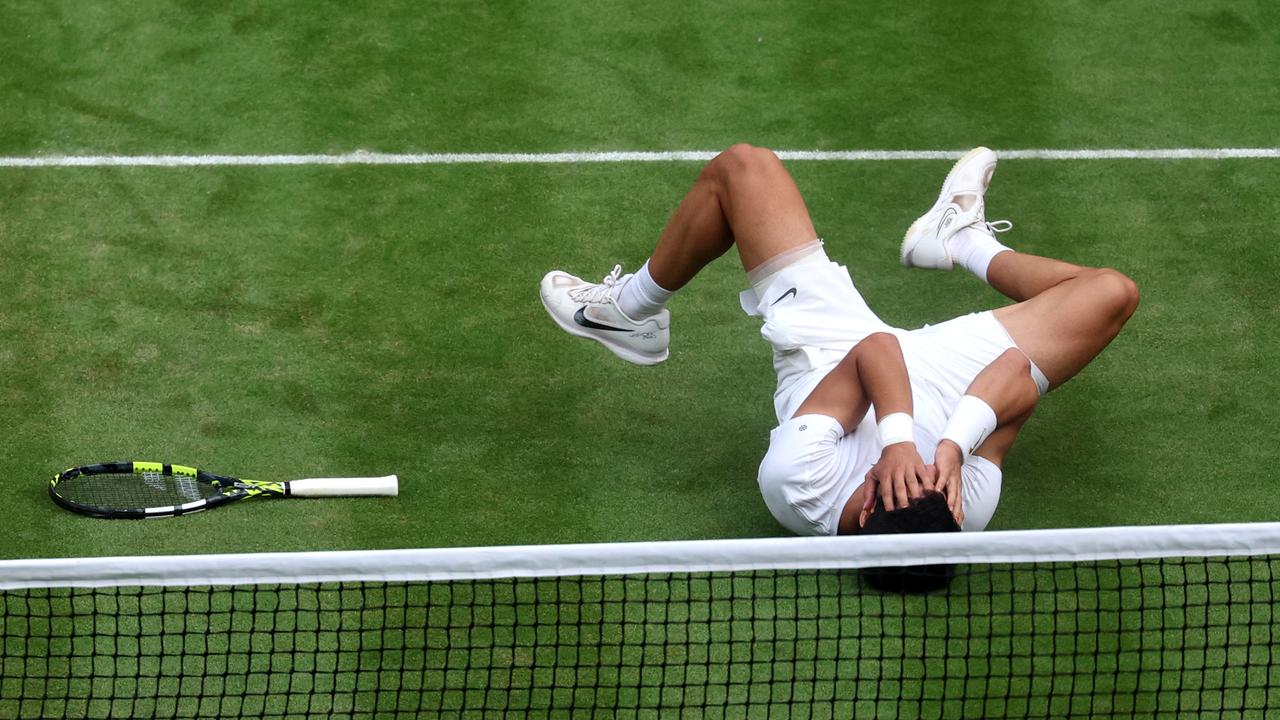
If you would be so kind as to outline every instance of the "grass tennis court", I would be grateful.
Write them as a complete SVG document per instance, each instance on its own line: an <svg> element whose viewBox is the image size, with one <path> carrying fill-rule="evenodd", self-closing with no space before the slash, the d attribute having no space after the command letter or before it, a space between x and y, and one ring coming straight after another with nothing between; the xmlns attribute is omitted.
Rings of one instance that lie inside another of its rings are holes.
<svg viewBox="0 0 1280 720"><path fill-rule="evenodd" d="M695 162L389 167L0 168L0 430L10 513L0 530L2 557L339 549L782 535L760 499L753 479L772 424L768 348L735 301L745 282L733 257L713 267L673 301L673 358L658 369L636 369L555 329L536 300L536 280L554 266L588 277L639 264L698 168ZM1266 70L1280 62L1280 17L1271 5L1250 3L858 4L736 3L733 13L714 5L392 3L373 10L334 3L5 3L0 63L0 156L618 150L712 150L740 140L782 149L861 149L1275 147L1278 104ZM1009 459L994 528L1267 520L1280 516L1274 459L1280 201L1278 161L1017 161L1003 162L988 199L989 216L1014 220L1013 248L1122 269L1141 284L1144 303L1123 334L1082 376L1044 401ZM909 272L897 266L896 247L906 226L931 202L947 161L795 162L791 167L832 256L846 263L870 303L888 322L909 327L999 303L997 295L966 276ZM44 494L49 476L70 465L114 459L156 459L258 478L399 473L398 499L255 502L169 522L94 522L57 510Z"/></svg>

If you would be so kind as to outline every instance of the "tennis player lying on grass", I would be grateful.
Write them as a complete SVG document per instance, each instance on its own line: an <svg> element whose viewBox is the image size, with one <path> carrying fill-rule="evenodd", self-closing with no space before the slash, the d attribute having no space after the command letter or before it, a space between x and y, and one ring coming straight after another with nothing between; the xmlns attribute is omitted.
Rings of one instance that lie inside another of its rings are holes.
<svg viewBox="0 0 1280 720"><path fill-rule="evenodd" d="M994 513L1000 493L1002 461L1041 395L1077 374L1117 335L1138 304L1138 287L1124 274L1011 251L994 237L1012 225L985 221L984 195L996 167L996 153L979 147L959 160L948 175L936 204L909 228L900 251L907 267L948 270L956 263L1013 300L1014 304L910 331L889 327L867 306L844 267L828 260L798 189L777 157L768 150L737 144L706 165L669 222L649 260L636 274L620 276L620 266L597 285L556 270L545 275L540 287L542 301L556 323L570 333L598 341L627 361L653 365L668 357L670 313L663 305L703 267L735 245L752 286L740 297L747 314L763 316L762 335L772 344L778 381L774 401L778 422L757 477L767 506L779 523L799 534L984 529Z"/></svg>

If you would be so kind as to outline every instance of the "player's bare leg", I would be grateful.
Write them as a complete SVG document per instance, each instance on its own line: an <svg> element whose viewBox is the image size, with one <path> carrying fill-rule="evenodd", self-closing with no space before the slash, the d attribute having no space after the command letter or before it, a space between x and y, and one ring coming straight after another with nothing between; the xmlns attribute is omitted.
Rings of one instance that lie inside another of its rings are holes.
<svg viewBox="0 0 1280 720"><path fill-rule="evenodd" d="M736 144L708 163L667 224L650 259L633 275L620 276L620 266L600 283L590 283L561 271L553 271L543 278L541 289L542 302L556 322L569 333L598 341L624 359L639 364L654 364L667 358L669 338L669 312L663 307L672 294L690 281L701 269L736 244L744 269L750 272L770 259L792 250L804 255L806 246L821 247L800 192L778 158L770 150Z"/></svg>
<svg viewBox="0 0 1280 720"><path fill-rule="evenodd" d="M771 257L814 241L817 236L801 194L780 160L768 149L736 144L717 156L707 165L668 223L649 261L654 279L670 290L679 290L703 267L736 244L745 270L749 272Z"/></svg>
<svg viewBox="0 0 1280 720"><path fill-rule="evenodd" d="M1011 223L986 221L984 195L997 167L996 153L981 147L967 153L952 168L933 207L908 229L901 251L902 264L912 267L947 270L958 264L1018 303L994 313L1053 388L1076 374L1114 338L1137 307L1138 289L1130 279L1115 270L1083 267L1057 260L1014 252L996 239L996 233L1009 229Z"/></svg>
<svg viewBox="0 0 1280 720"><path fill-rule="evenodd" d="M1002 252L993 259L988 270L988 279L991 285L1019 303L995 310L995 315L1016 343L1050 380L1050 388L1062 384L1079 372L1113 340L1136 309L1139 299L1137 284L1114 269L1082 267L1047 258L1013 252Z"/></svg>

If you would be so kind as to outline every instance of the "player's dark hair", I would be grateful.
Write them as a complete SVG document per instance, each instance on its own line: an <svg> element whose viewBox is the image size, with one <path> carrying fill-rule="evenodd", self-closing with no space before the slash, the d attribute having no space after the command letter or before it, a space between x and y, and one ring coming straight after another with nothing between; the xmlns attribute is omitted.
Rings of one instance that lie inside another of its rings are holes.
<svg viewBox="0 0 1280 720"><path fill-rule="evenodd" d="M875 509L868 517L865 524L857 533L862 535L937 532L958 532L961 528L951 513L943 494L936 491L928 491L918 498L912 499L907 507L889 511L885 510L882 499L877 498ZM954 576L956 566L947 564L917 566L865 568L859 572L864 581L872 587L883 592L906 593L927 593L946 588Z"/></svg>

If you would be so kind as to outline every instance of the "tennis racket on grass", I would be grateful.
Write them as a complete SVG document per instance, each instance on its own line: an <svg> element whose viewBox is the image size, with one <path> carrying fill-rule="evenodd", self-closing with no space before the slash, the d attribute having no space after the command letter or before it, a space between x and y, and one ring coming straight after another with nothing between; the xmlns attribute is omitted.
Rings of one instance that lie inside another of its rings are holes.
<svg viewBox="0 0 1280 720"><path fill-rule="evenodd" d="M266 482L219 475L187 466L150 462L114 462L74 467L57 474L50 483L49 493L54 502L71 511L101 518L149 518L177 516L201 511L244 499L262 496L291 497L375 496L395 496L398 492L398 478L394 475L366 478L321 478L274 482Z"/></svg>

